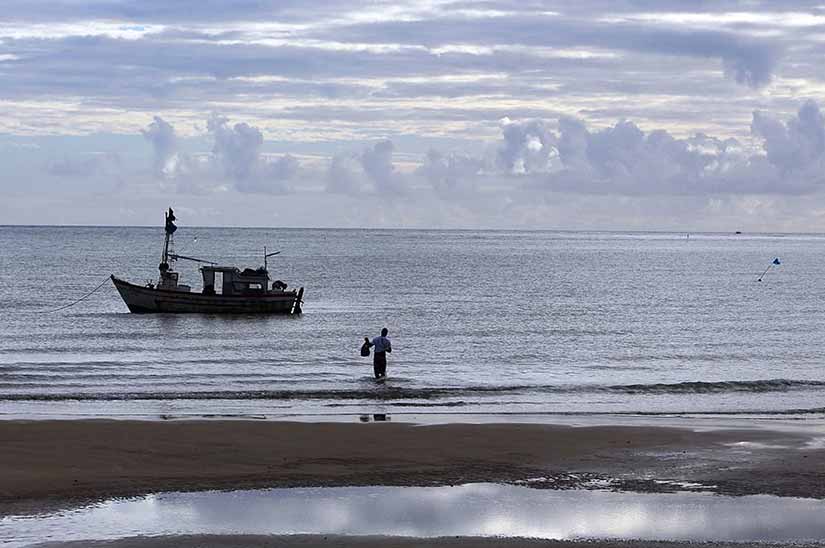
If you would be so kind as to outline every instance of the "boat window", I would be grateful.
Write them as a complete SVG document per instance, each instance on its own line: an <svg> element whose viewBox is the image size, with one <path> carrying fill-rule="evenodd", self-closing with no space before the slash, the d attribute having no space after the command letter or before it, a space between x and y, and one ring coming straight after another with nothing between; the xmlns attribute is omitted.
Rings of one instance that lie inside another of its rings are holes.
<svg viewBox="0 0 825 548"><path fill-rule="evenodd" d="M215 274L214 289L217 294L223 294L223 272L216 271Z"/></svg>

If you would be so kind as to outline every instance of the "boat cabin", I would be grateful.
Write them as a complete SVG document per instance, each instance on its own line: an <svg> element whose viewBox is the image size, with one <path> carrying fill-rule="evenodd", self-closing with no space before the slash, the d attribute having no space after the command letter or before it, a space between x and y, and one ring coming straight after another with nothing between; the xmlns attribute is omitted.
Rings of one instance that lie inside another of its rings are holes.
<svg viewBox="0 0 825 548"><path fill-rule="evenodd" d="M201 271L203 279L203 294L216 294L215 285L217 277L222 295L246 295L267 292L269 279L268 273L265 268L252 269L247 268L242 271L233 266L215 266L202 266Z"/></svg>
<svg viewBox="0 0 825 548"><path fill-rule="evenodd" d="M191 288L189 285L179 284L179 273L174 271L169 267L168 263L164 261L159 265L160 275L158 282L157 287L159 289L183 292L190 292Z"/></svg>

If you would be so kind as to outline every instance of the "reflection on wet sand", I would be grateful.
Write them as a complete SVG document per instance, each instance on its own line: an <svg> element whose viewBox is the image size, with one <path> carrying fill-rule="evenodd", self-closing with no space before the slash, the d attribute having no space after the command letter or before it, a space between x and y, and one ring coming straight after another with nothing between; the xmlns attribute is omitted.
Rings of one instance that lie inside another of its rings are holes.
<svg viewBox="0 0 825 548"><path fill-rule="evenodd" d="M371 420L375 422L387 422L391 420L391 418L389 415L381 413L376 413L371 415L367 414L363 414L359 416L360 422L370 422Z"/></svg>
<svg viewBox="0 0 825 548"><path fill-rule="evenodd" d="M727 497L700 493L638 494L597 491L558 491L494 484L472 484L450 487L368 487L281 489L225 492L169 493L128 500L114 500L75 510L35 517L9 516L0 520L0 543L15 547L45 540L59 541L181 534L302 534L387 535L424 537L443 536L516 536L554 539L593 538L671 539L675 540L790 541L825 539L825 501L767 496Z"/></svg>

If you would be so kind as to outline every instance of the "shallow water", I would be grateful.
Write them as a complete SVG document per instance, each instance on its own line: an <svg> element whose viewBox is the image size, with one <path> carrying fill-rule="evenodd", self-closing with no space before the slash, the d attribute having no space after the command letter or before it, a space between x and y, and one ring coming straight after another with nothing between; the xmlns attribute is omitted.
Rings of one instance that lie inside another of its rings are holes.
<svg viewBox="0 0 825 548"><path fill-rule="evenodd" d="M825 389L821 358L825 353L824 283L825 238L817 236L758 236L615 233L243 229L189 228L182 217L176 243L178 253L244 266L258 266L263 246L284 251L270 262L273 277L306 287L305 313L301 318L130 315L111 284L76 306L52 314L44 311L76 300L113 273L139 283L156 276L162 238L162 228L0 227L0 416L149 416L189 414L247 414L274 417L308 413L664 413L757 414L822 418ZM357 355L362 335L374 335L386 324L394 343L387 384L373 384L369 360ZM180 261L181 277L199 289L197 266ZM755 280L776 255L783 260L759 283Z"/></svg>
<svg viewBox="0 0 825 548"><path fill-rule="evenodd" d="M109 501L80 509L33 517L10 516L0 519L0 543L11 548L35 542L118 538L137 535L212 534L313 534L424 536L515 536L553 539L596 538L756 541L782 541L825 540L825 501L761 496L729 497L699 493L637 494L596 491L559 491L490 484L470 484L451 487L358 487L157 494L136 499Z"/></svg>

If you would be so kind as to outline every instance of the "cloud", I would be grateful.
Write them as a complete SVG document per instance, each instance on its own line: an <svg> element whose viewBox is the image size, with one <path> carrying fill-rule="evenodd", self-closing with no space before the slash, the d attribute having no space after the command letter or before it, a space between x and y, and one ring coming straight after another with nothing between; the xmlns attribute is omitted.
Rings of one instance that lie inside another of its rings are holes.
<svg viewBox="0 0 825 548"><path fill-rule="evenodd" d="M205 194L214 190L215 185L209 165L209 159L201 157L179 150L179 141L175 128L168 122L159 116L154 116L152 122L145 128L141 130L142 137L151 143L153 151L152 172L153 176L165 184L171 184L177 192L192 194Z"/></svg>
<svg viewBox="0 0 825 548"><path fill-rule="evenodd" d="M223 174L224 178L232 182L237 190L241 192L282 194L291 191L290 182L299 171L299 162L291 156L286 155L272 161L263 157L261 151L264 139L261 130L244 122L230 125L228 119L214 114L208 121L207 129L214 141L211 159L211 165Z"/></svg>
<svg viewBox="0 0 825 548"><path fill-rule="evenodd" d="M400 168L396 161L397 145L390 139L380 140L361 150L330 156L322 169L323 158L305 168L294 154L264 154L265 138L260 128L244 122L232 123L228 118L215 115L208 120L206 137L212 140L211 150L198 153L180 151L181 142L173 125L157 115L139 134L153 146L152 174L181 192L196 194L233 190L241 193L272 194L306 192L295 185L303 180L307 189L323 187L327 193L357 197L369 195L387 199L418 196L429 191L435 199L456 203L480 203L497 193L501 196L524 190L584 195L644 196L803 195L823 190L825 167L825 118L815 102L807 100L788 121L762 111L753 112L750 128L758 149L751 142L699 133L682 138L662 129L645 131L634 121L624 120L593 130L583 120L569 116L547 119L501 120L497 142L472 146L480 154L460 149L449 151L433 147L418 157L407 154ZM118 170L117 164L105 155L50 161L48 171L56 176L89 177Z"/></svg>
<svg viewBox="0 0 825 548"><path fill-rule="evenodd" d="M444 152L432 147L415 167L399 170L395 164L396 145L390 139L379 140L361 151L333 155L324 171L305 170L294 156L287 154L272 158L263 155L264 137L259 128L245 123L231 124L226 117L214 116L206 124L213 144L210 154L201 157L177 152L173 127L158 116L142 133L155 150L154 166L163 165L162 176L176 180L187 191L214 189L219 182L228 182L234 190L244 193L294 193L293 183L299 176L324 182L326 193L354 196L374 195L388 199L409 195L413 189L429 189L437 198L449 200L471 200L486 192L505 192L519 188L576 194L631 196L654 196L779 194L796 195L814 192L822 188L825 165L825 118L814 101L807 101L788 122L758 111L753 113L751 130L762 146L755 151L739 140L698 133L680 138L663 129L645 131L632 121L626 119L593 131L580 119L564 116L557 119L501 120L499 142L480 155L457 151Z"/></svg>
<svg viewBox="0 0 825 548"><path fill-rule="evenodd" d="M236 0L229 4L222 2L205 2L201 0L180 0L173 2L162 0L127 0L88 2L79 2L75 0L4 0L4 17L16 21L50 22L77 21L86 19L173 23L192 22L218 22L244 20L290 19L301 20L318 16L316 11L308 8L302 0ZM345 9L349 7L357 7L358 3L351 0L326 0L326 9Z"/></svg>
<svg viewBox="0 0 825 548"><path fill-rule="evenodd" d="M738 83L754 88L761 88L769 84L772 80L781 51L777 48L766 44L736 42L720 50L719 55L722 60L725 74L731 77Z"/></svg>
<svg viewBox="0 0 825 548"><path fill-rule="evenodd" d="M179 191L197 193L209 192L220 189L220 184L228 181L236 191L248 193L268 193L277 194L291 192L290 182L295 179L300 170L300 162L289 153L273 159L265 158L261 151L264 140L261 130L246 123L230 124L228 118L213 114L207 121L207 131L214 144L209 155L195 155L178 151L178 141L174 127L158 116L140 133L152 143L154 152L153 171L156 177L176 183Z"/></svg>
<svg viewBox="0 0 825 548"><path fill-rule="evenodd" d="M258 159L255 176L236 180L235 187L238 191L250 193L283 194L294 192L292 184L297 178L302 169L299 161L288 153L272 160Z"/></svg>
<svg viewBox="0 0 825 548"><path fill-rule="evenodd" d="M356 195L366 192L366 186L364 182L364 178L359 174L360 166L357 159L354 155L339 155L334 156L331 160L326 175L326 191L333 194Z"/></svg>
<svg viewBox="0 0 825 548"><path fill-rule="evenodd" d="M432 149L427 152L424 163L416 171L416 175L424 178L435 191L440 196L452 199L474 193L477 189L479 180L484 177L485 170L489 167L484 159L465 154L453 153L445 153Z"/></svg>
<svg viewBox="0 0 825 548"><path fill-rule="evenodd" d="M552 188L575 192L634 195L649 194L685 194L725 192L742 192L736 183L743 182L749 158L742 153L741 145L736 140L721 140L697 134L689 138L678 139L662 129L646 133L631 121L620 121L613 126L592 132L574 120L566 120L560 124L559 157L562 167L545 181ZM749 182L747 190L759 192L781 190L766 187L761 180Z"/></svg>
<svg viewBox="0 0 825 548"><path fill-rule="evenodd" d="M551 168L554 160L558 155L556 144L556 136L549 131L542 120L535 120L513 124L509 119L505 119L502 125L503 143L498 152L498 163L507 173L520 174L548 172Z"/></svg>
<svg viewBox="0 0 825 548"><path fill-rule="evenodd" d="M177 137L174 128L160 117L155 115L152 122L146 128L141 130L141 134L152 144L154 153L153 171L157 176L164 177L170 176L171 172L174 168L174 161L177 150Z"/></svg>
<svg viewBox="0 0 825 548"><path fill-rule="evenodd" d="M774 117L758 111L754 112L751 127L752 132L763 139L768 161L786 174L812 167L822 167L823 155L825 151L825 119L815 101L809 100L802 105L796 117L785 123Z"/></svg>
<svg viewBox="0 0 825 548"><path fill-rule="evenodd" d="M214 140L214 145L212 151L214 161L220 166L227 177L236 181L244 181L259 175L260 151L263 140L263 135L259 129L244 123L240 123L230 126L227 118L215 115L209 119L207 125L208 130Z"/></svg>
<svg viewBox="0 0 825 548"><path fill-rule="evenodd" d="M46 167L46 171L51 175L66 178L90 178L100 176L118 176L121 171L122 164L120 156L116 153L101 153L99 154L85 154L80 157L65 157L61 159L49 161Z"/></svg>
<svg viewBox="0 0 825 548"><path fill-rule="evenodd" d="M821 195L825 133L820 107L798 98L819 97L823 85L820 1L812 0L765 1L589 0L376 1L332 0L322 8L299 0L180 1L148 0L7 0L0 15L0 139L3 143L32 142L40 149L13 149L0 143L4 172L0 188L26 195L112 191L105 183L123 179L131 203L175 191L206 204L217 196L247 207L267 208L269 194L279 194L278 203L325 204L322 214L334 219L339 205L348 211L342 224L433 225L548 226L563 218L577 226L610 224L619 212L626 226L659 226L667 214L707 219L779 211L782 215L810 211ZM362 202L386 197L381 220L361 215ZM296 209L289 218L318 218ZM121 163L104 157L116 152Z"/></svg>
<svg viewBox="0 0 825 548"><path fill-rule="evenodd" d="M378 194L385 195L402 194L407 190L402 175L396 172L393 163L394 144L389 140L383 140L363 152L360 159L364 171L373 183Z"/></svg>
<svg viewBox="0 0 825 548"><path fill-rule="evenodd" d="M264 206L267 194L290 194L279 198L285 204L317 203L326 225L368 226L607 227L668 227L690 220L693 214L706 228L738 224L737 218L766 220L738 225L795 229L801 221L790 221L796 208L800 218L825 220L825 191L825 118L815 102L807 100L792 117L754 111L750 125L751 141L697 132L683 137L662 129L648 129L638 120L623 119L600 127L571 116L500 120L496 139L480 138L465 149L456 145L433 147L425 152L410 152L406 136L383 139L332 157L317 155L304 166L293 154L264 152L285 146L265 137L261 127L220 116L208 118L204 134L182 137L172 123L158 116L132 137L151 146L152 155L143 155L141 172L129 171L134 164L114 161L120 154L72 154L47 164L50 173L62 179L88 180L87 188L100 188L100 181L116 174L137 190L149 174L162 185L185 195L187 201L207 200L219 193L222 200ZM378 218L362 214L363 200L382 200L383 208ZM55 148L44 140L34 140L31 155Z"/></svg>
<svg viewBox="0 0 825 548"><path fill-rule="evenodd" d="M740 83L758 87L769 83L783 49L781 44L770 39L744 35L728 30L707 30L691 28L675 24L667 25L623 21L613 22L590 17L586 18L560 17L556 14L520 13L510 15L471 18L452 16L352 24L335 30L342 39L372 43L397 43L434 48L455 44L484 46L488 48L496 46L524 46L554 48L586 46L645 54L702 58L715 58L721 60L726 73Z"/></svg>
<svg viewBox="0 0 825 548"><path fill-rule="evenodd" d="M825 120L816 103L809 101L802 105L796 115L787 121L759 112L753 113L752 132L759 139L758 148L735 138L717 137L699 132L687 137L678 137L663 129L645 131L631 120L621 120L607 127L591 130L581 119L563 116L555 120L502 120L498 143L482 155L430 150L408 179L408 183L415 186L422 181L443 199L459 200L490 192L512 193L525 189L573 195L641 196L695 196L701 199L713 196L804 195L825 190Z"/></svg>
<svg viewBox="0 0 825 548"><path fill-rule="evenodd" d="M393 159L394 144L389 140L384 139L374 144L359 154L340 154L333 157L330 162L326 175L326 188L328 192L334 193L355 195L368 193L377 195L382 198L390 198L405 194L408 190L408 184L405 175L396 171Z"/></svg>
<svg viewBox="0 0 825 548"><path fill-rule="evenodd" d="M503 127L503 144L499 151L500 165L509 173L532 176L535 187L568 192L628 195L657 194L802 194L821 190L825 176L825 120L816 104L808 100L795 117L785 122L759 112L753 113L752 132L763 141L761 153L749 153L741 142L732 138L722 139L699 133L687 138L677 138L664 130L644 131L631 121L624 120L604 129L590 132L580 120L569 118L559 120L558 133L548 131L545 125L536 121L510 122ZM529 154L540 152L539 161L531 163Z"/></svg>
<svg viewBox="0 0 825 548"><path fill-rule="evenodd" d="M443 133L470 142L480 137L479 121L489 138L498 119L552 119L561 114L578 116L600 127L623 116L647 127L664 127L679 134L712 123L712 131L739 131L754 108L786 109L795 95L816 95L819 79L816 28L787 27L783 19L811 6L796 0L777 7L765 3L707 2L608 2L604 0L525 2L494 0L474 5L468 2L362 2L339 0L321 10L297 1L242 0L240 7L192 0L164 4L158 0L77 3L73 0L12 0L4 5L0 30L0 132L28 135L131 132L151 113L166 119L205 118L213 110L294 143L349 141L359 148L390 135L406 135L418 141L416 150L427 151ZM765 89L764 94L746 93L736 82ZM758 29L743 23L758 15ZM289 130L275 119L295 121Z"/></svg>

